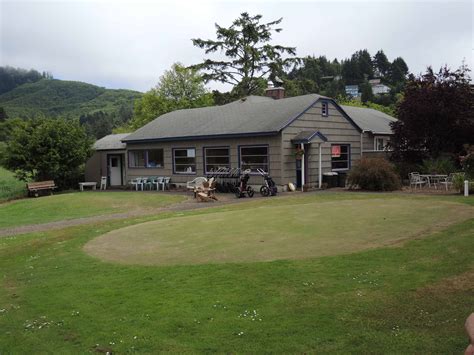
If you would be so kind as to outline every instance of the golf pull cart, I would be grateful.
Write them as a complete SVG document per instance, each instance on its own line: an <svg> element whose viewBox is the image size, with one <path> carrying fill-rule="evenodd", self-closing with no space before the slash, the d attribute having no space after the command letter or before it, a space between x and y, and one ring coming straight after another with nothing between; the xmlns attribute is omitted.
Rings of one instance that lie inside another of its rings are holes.
<svg viewBox="0 0 474 355"><path fill-rule="evenodd" d="M237 198L245 197L246 194L249 198L254 196L254 192L253 188L249 185L248 184L250 170L245 170L243 175L240 179L239 183L236 187L235 194Z"/></svg>
<svg viewBox="0 0 474 355"><path fill-rule="evenodd" d="M264 171L265 170L258 168L260 169L257 169L258 173L263 176L264 182L265 183L261 186L260 191L261 195L265 197L271 196L275 196L277 194L278 190L275 183L268 173Z"/></svg>

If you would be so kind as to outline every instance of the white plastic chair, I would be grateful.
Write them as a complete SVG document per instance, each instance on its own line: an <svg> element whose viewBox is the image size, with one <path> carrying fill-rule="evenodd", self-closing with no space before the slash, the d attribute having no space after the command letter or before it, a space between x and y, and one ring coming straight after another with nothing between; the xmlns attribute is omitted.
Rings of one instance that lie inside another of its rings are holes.
<svg viewBox="0 0 474 355"><path fill-rule="evenodd" d="M420 188L421 189L423 185L424 185L428 182L426 179L422 178L418 172L411 172L410 174L409 172L410 188L413 186L414 186L415 190L418 185Z"/></svg>
<svg viewBox="0 0 474 355"><path fill-rule="evenodd" d="M105 176L103 176L101 177L100 190L106 190L107 186L107 177Z"/></svg>
<svg viewBox="0 0 474 355"><path fill-rule="evenodd" d="M453 187L453 179L456 174L455 173L451 173L444 179L439 181L439 184L444 185L446 189L447 192L452 185Z"/></svg>
<svg viewBox="0 0 474 355"><path fill-rule="evenodd" d="M138 177L136 178L131 180L131 185L135 187L135 190L138 191L139 187L143 192L144 186L144 179L140 177Z"/></svg>
<svg viewBox="0 0 474 355"><path fill-rule="evenodd" d="M164 191L165 189L169 189L169 185L171 178L169 177L164 177L162 183L162 190Z"/></svg>
<svg viewBox="0 0 474 355"><path fill-rule="evenodd" d="M207 178L203 177L197 177L191 181L187 182L187 189L190 190L194 191L197 187L202 187L202 184L207 181Z"/></svg>
<svg viewBox="0 0 474 355"><path fill-rule="evenodd" d="M156 184L156 190L158 191L160 190L160 186L163 184L164 177L157 177L157 178L154 183Z"/></svg>

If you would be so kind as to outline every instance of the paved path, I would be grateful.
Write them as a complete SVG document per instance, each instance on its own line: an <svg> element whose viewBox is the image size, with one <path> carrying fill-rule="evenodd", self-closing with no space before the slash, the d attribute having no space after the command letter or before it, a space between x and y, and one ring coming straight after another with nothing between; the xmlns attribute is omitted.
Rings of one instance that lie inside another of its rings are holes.
<svg viewBox="0 0 474 355"><path fill-rule="evenodd" d="M188 200L166 207L154 209L140 210L135 210L128 212L86 217L74 219L51 222L47 223L14 227L0 228L0 237L5 237L28 233L39 232L61 229L66 227L82 225L112 220L124 219L133 217L148 216L163 212L184 211L189 210L211 208L231 204L239 203L252 200L248 199L243 199L227 198L227 196L219 201L211 203L202 203L192 199Z"/></svg>

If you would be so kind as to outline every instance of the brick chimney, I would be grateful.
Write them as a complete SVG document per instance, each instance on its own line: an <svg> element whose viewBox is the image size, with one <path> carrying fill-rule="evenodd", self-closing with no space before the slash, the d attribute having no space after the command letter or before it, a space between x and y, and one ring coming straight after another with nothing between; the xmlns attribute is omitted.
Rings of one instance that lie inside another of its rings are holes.
<svg viewBox="0 0 474 355"><path fill-rule="evenodd" d="M265 96L270 97L274 99L280 99L284 98L285 94L285 89L282 87L281 86L277 87L271 86L266 89Z"/></svg>

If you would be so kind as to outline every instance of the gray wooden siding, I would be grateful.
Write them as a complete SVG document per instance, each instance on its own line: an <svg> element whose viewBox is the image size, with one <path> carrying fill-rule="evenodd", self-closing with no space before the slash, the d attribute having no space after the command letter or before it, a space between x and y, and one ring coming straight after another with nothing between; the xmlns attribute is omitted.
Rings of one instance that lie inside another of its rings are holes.
<svg viewBox="0 0 474 355"><path fill-rule="evenodd" d="M97 151L93 153L93 154L87 161L85 165L85 181L92 182L100 182L100 180L102 172L101 162L103 153L101 151Z"/></svg>
<svg viewBox="0 0 474 355"><path fill-rule="evenodd" d="M129 181L134 178L138 177L153 176L166 176L171 178L171 183L183 184L199 176L205 176L204 167L204 147L230 147L230 160L231 168L235 168L239 167L239 146L248 145L269 145L269 165L270 173L275 180L281 181L281 141L280 134L276 136L222 139L195 140L157 143L131 144L127 144L127 151L138 149L164 149L164 166L161 168L130 168L128 165L128 152L126 155L126 180ZM172 148L196 148L196 174L173 174ZM262 180L261 176L252 176L251 181L252 184L261 184Z"/></svg>
<svg viewBox="0 0 474 355"><path fill-rule="evenodd" d="M95 182L100 183L102 176L108 176L108 168L107 155L121 155L125 156L125 150L104 150L102 151L95 151L92 156L86 163L85 168L85 180L89 182ZM125 178L126 172L124 165L123 170L123 179L124 183L126 182ZM125 161L122 162L125 164Z"/></svg>
<svg viewBox="0 0 474 355"><path fill-rule="evenodd" d="M369 151L373 151L374 149L374 136L369 132L364 132L363 137L363 152Z"/></svg>
<svg viewBox="0 0 474 355"><path fill-rule="evenodd" d="M328 142L322 144L322 173L331 171L331 144L350 144L351 150L351 165L354 165L360 158L361 138L360 133L339 111L332 103L329 103L329 110L327 118L321 115L321 103L319 100L315 105L286 128L282 132L282 175L284 183L295 182L296 178L295 146L291 143L291 139L295 137L299 132L306 130L318 130L328 138ZM318 144L312 143L308 152L306 152L308 161L307 172L308 181L305 182L313 186L318 184L318 163L319 157Z"/></svg>

